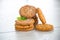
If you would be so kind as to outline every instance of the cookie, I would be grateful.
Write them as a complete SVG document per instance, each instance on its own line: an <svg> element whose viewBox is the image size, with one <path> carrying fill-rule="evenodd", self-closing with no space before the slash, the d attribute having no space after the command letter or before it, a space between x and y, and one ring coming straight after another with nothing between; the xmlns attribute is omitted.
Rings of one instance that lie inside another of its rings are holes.
<svg viewBox="0 0 60 40"><path fill-rule="evenodd" d="M39 18L44 25L46 22L46 20L43 14L42 13L41 9L37 8L37 11Z"/></svg>
<svg viewBox="0 0 60 40"><path fill-rule="evenodd" d="M35 23L34 19L27 19L25 20L18 20L14 21L17 23L15 24L22 25L30 25Z"/></svg>
<svg viewBox="0 0 60 40"><path fill-rule="evenodd" d="M53 25L47 24L37 24L36 27L37 30L44 31L49 31L53 30Z"/></svg>
<svg viewBox="0 0 60 40"><path fill-rule="evenodd" d="M15 25L15 29L19 31L29 31L34 29L34 25L27 26Z"/></svg>
<svg viewBox="0 0 60 40"><path fill-rule="evenodd" d="M22 7L19 9L19 13L22 17L23 16L27 18L31 18L35 16L36 14L36 8L34 6L26 5Z"/></svg>

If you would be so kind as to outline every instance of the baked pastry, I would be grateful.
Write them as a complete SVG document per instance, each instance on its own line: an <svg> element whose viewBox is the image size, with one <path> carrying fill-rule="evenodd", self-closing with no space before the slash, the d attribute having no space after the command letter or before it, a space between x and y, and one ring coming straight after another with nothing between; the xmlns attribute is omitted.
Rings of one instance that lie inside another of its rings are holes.
<svg viewBox="0 0 60 40"><path fill-rule="evenodd" d="M15 28L16 30L25 31L33 30L35 28L38 30L44 31L48 31L53 30L53 26L49 24L46 24L46 20L40 8L35 8L34 6L26 5L22 7L19 9L19 14L21 17L22 18L18 17L18 20L15 21ZM38 18L39 16L40 21L41 19L42 24L38 24ZM36 12L38 15L38 16L37 18Z"/></svg>
<svg viewBox="0 0 60 40"><path fill-rule="evenodd" d="M33 30L34 28L34 19L28 19L26 20L19 20L21 21L17 20L15 22L15 28L16 30L25 31Z"/></svg>
<svg viewBox="0 0 60 40"><path fill-rule="evenodd" d="M37 24L36 27L37 30L44 31L49 31L53 30L53 25L47 24Z"/></svg>
<svg viewBox="0 0 60 40"><path fill-rule="evenodd" d="M21 7L19 11L19 13L22 17L23 16L27 18L31 18L35 16L36 14L36 8L33 6L26 5L22 7Z"/></svg>
<svg viewBox="0 0 60 40"><path fill-rule="evenodd" d="M16 23L15 28L16 30L21 31L29 31L34 29L34 25L27 25L29 26L25 25L27 26L17 25Z"/></svg>
<svg viewBox="0 0 60 40"><path fill-rule="evenodd" d="M37 12L40 20L41 20L42 24L45 24L46 22L46 20L40 8L37 8Z"/></svg>

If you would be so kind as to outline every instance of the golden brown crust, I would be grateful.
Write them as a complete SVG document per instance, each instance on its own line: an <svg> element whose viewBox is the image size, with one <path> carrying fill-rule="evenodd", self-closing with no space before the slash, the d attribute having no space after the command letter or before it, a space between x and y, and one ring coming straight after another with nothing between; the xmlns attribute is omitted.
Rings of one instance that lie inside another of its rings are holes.
<svg viewBox="0 0 60 40"><path fill-rule="evenodd" d="M44 25L46 22L46 20L43 14L42 13L41 9L37 8L37 11L39 18Z"/></svg>
<svg viewBox="0 0 60 40"><path fill-rule="evenodd" d="M36 14L36 8L34 6L26 5L24 6L19 10L19 14L22 16L26 17L27 18L31 18L35 16Z"/></svg>
<svg viewBox="0 0 60 40"><path fill-rule="evenodd" d="M21 21L17 20L15 22L15 29L19 31L29 31L34 29L34 25L33 25L35 21L33 20L35 19L29 19L25 20L19 20Z"/></svg>
<svg viewBox="0 0 60 40"><path fill-rule="evenodd" d="M53 26L49 24L37 24L36 27L37 30L44 31L49 31L53 30Z"/></svg>
<svg viewBox="0 0 60 40"><path fill-rule="evenodd" d="M34 25L26 26L15 25L15 29L19 31L29 31L34 29Z"/></svg>
<svg viewBox="0 0 60 40"><path fill-rule="evenodd" d="M27 19L25 20L18 20L14 21L17 23L15 24L22 25L29 25L34 24L35 20L34 22L34 19Z"/></svg>

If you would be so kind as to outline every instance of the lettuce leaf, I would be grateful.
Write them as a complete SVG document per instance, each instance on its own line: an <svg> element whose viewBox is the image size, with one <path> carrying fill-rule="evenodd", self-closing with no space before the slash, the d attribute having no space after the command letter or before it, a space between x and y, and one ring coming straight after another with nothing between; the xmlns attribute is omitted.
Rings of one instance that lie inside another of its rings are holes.
<svg viewBox="0 0 60 40"><path fill-rule="evenodd" d="M22 16L21 17L17 17L17 20L26 20L27 18Z"/></svg>

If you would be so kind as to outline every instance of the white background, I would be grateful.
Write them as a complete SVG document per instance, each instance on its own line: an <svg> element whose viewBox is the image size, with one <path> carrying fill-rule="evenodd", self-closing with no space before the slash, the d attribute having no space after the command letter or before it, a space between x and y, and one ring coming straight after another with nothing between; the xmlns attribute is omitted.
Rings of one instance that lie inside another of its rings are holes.
<svg viewBox="0 0 60 40"><path fill-rule="evenodd" d="M14 23L16 19L17 16L19 16L19 10L22 6L27 5L32 5L36 7L37 9L39 7L42 11L46 19L47 23L47 24L51 24L55 27L60 26L59 23L60 25L60 17L59 19L60 15L60 6L58 2L60 1L52 0L0 0L0 31L2 32L6 31L10 31L14 30ZM39 25L41 23L40 19L39 21ZM3 29L4 29L4 30L3 31Z"/></svg>

